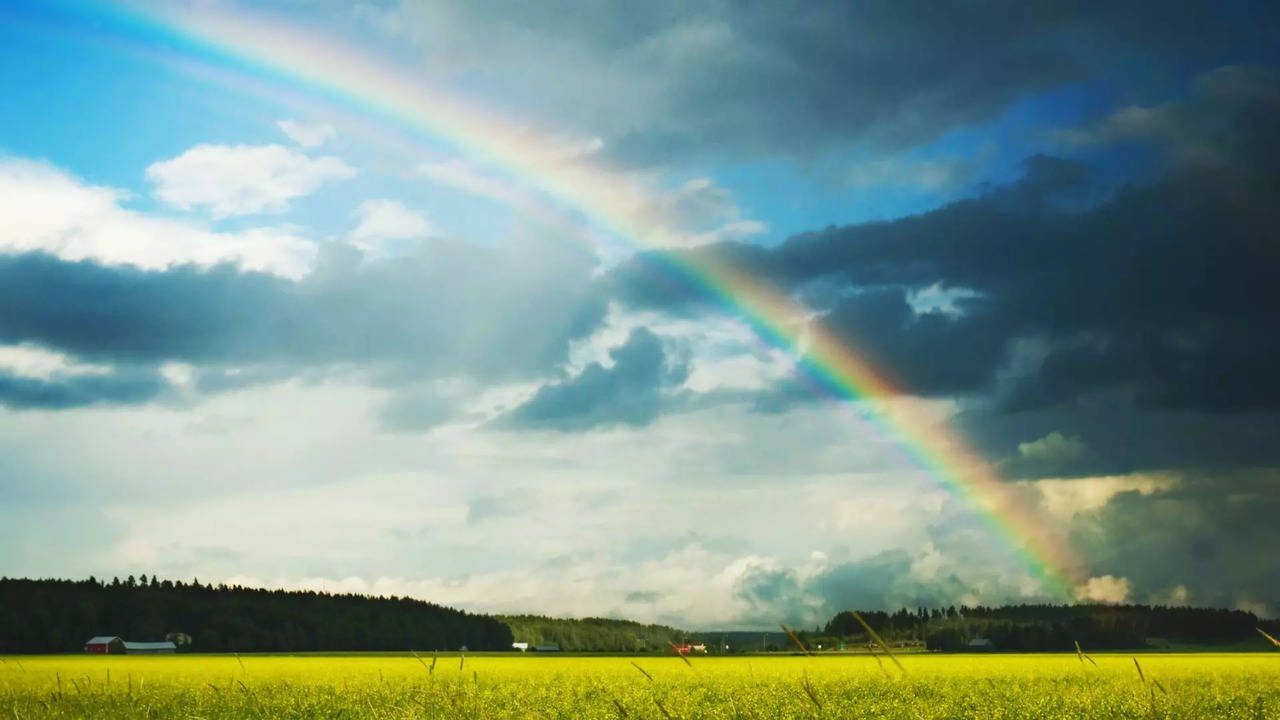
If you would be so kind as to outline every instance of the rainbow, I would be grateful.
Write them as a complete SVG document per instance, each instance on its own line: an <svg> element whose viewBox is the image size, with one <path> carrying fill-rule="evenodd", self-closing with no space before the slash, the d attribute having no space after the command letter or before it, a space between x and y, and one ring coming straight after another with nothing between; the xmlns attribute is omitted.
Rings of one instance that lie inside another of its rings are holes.
<svg viewBox="0 0 1280 720"><path fill-rule="evenodd" d="M171 10L74 2L62 6L64 12L93 19L94 25L166 55L209 65L282 91L304 95L404 132L427 138L445 153L500 170L523 186L535 189L540 201L502 186L477 189L525 210L549 202L579 214L586 222L643 251L650 265L731 315L744 319L766 343L792 354L808 379L841 400L875 424L950 492L976 510L991 532L1016 554L1046 594L1069 600L1072 587L1087 577L1084 566L1060 533L1036 511L1017 486L1007 482L948 425L928 415L890 376L810 318L812 312L786 294L721 259L702 254L661 252L688 242L686 233L654 211L653 190L643 179L603 168L575 154L563 143L544 138L422 80L330 38L305 33L272 17L206 10Z"/></svg>

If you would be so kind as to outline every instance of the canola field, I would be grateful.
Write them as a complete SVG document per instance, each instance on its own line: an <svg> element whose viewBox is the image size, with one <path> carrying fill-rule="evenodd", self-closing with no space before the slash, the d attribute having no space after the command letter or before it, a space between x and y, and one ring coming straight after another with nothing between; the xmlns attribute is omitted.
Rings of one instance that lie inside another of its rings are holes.
<svg viewBox="0 0 1280 720"><path fill-rule="evenodd" d="M886 657L865 655L819 656L694 657L687 663L677 657L594 657L482 655L235 656L231 655L127 656L0 656L0 718L901 718L905 720L944 718L1202 718L1214 720L1280 718L1280 653L1261 654L1097 654L1093 664L1074 655L901 655L902 670Z"/></svg>

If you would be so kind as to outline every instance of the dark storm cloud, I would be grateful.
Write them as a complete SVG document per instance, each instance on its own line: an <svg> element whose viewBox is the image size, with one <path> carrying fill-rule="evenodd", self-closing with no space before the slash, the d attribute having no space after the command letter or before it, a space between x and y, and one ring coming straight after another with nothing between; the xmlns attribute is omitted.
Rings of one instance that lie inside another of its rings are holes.
<svg viewBox="0 0 1280 720"><path fill-rule="evenodd" d="M441 241L420 254L390 262L363 262L333 247L317 272L298 282L226 266L204 269L188 266L161 271L64 261L42 254L0 255L0 343L28 342L97 362L152 365L171 360L203 366L195 379L200 390L230 389L295 373L300 368L338 363L387 364L400 369L381 378L394 385L422 376L463 375L490 380L546 375L567 358L568 340L590 333L603 317L605 301L591 288L589 260L545 245L492 248ZM126 386L85 379L77 387L80 393L126 393ZM145 389L128 384L137 399L146 395Z"/></svg>
<svg viewBox="0 0 1280 720"><path fill-rule="evenodd" d="M1280 526L1274 520L1280 512L1280 471L1267 470L1242 472L1194 473L1182 478L1174 487L1144 495L1135 491L1117 494L1106 506L1076 518L1072 525L1071 542L1088 556L1094 575L1108 574L1129 579L1141 601L1167 594L1179 584L1190 588L1192 604L1234 607L1241 601L1266 603L1271 614L1280 609L1280 555L1263 549L1280 547Z"/></svg>
<svg viewBox="0 0 1280 720"><path fill-rule="evenodd" d="M759 566L747 568L735 583L735 595L750 607L747 619L765 624L773 624L784 618L791 622L825 622L839 612L852 609L873 610L894 610L904 607L944 607L964 602L1001 603L1048 601L1049 597L1028 595L1002 574L1019 568L1005 565L1003 560L993 560L989 547L970 554L961 549L954 555L896 549L886 550L858 559L834 564L805 575L787 567ZM972 552L975 540L955 534L959 544ZM941 564L937 571L921 572L918 564ZM954 575L952 568L961 569L965 577ZM942 528L931 528L931 532L946 533Z"/></svg>
<svg viewBox="0 0 1280 720"><path fill-rule="evenodd" d="M1003 401L1008 410L1029 410L1059 403L1098 390L1130 385L1138 389L1137 401L1144 406L1222 411L1276 407L1280 402L1280 378L1270 371L1270 359L1280 353L1280 340L1270 329L1280 310L1280 292L1272 280L1278 260L1275 247L1263 240L1275 227L1240 216L1231 185L1219 183L1224 178L1191 174L1168 177L1153 186L1122 190L1111 200L1086 212L1052 210L1054 195L1033 169L1024 181L980 199L958 203L924 215L893 222L836 229L794 237L775 250L728 248L729 253L747 257L758 272L801 291L807 285L836 284L853 290L831 297L822 322L916 394L933 395L992 391L1013 340L1034 337L1045 343L1047 355L1036 370L1015 383ZM907 294L936 285L976 292L978 297L957 302L957 312L911 310ZM634 302L642 294L623 288ZM1054 163L1043 157L1035 165Z"/></svg>
<svg viewBox="0 0 1280 720"><path fill-rule="evenodd" d="M890 550L858 561L841 564L827 570L811 580L811 590L824 600L829 607L837 609L865 608L870 609L909 607L942 607L957 603L966 593L972 591L972 585L944 572L935 577L924 579L917 577L912 568L914 558L903 550Z"/></svg>
<svg viewBox="0 0 1280 720"><path fill-rule="evenodd" d="M590 362L578 375L560 382L543 386L529 400L498 420L497 426L528 429L582 430L598 426L620 424L635 426L646 425L658 416L663 404L663 389L681 383L687 372L687 366L669 361L660 338L646 328L635 328L624 344L609 351L612 367Z"/></svg>
<svg viewBox="0 0 1280 720"><path fill-rule="evenodd" d="M1163 468L1205 468L1222 469L1280 464L1280 446L1274 440L1280 436L1280 413L1264 409L1226 413L1214 413L1186 410L1135 408L1132 391L1104 392L1068 403L1032 411L1013 413L976 410L961 413L955 420L974 444L986 457L1001 458L1001 471L1010 478L1108 475ZM1018 453L1018 446L1045 438L1054 433L1079 441L1083 451L1071 457L1048 457Z"/></svg>
<svg viewBox="0 0 1280 720"><path fill-rule="evenodd" d="M1153 182L1120 189L1103 202L1087 204L1091 189L1087 168L1071 161L1039 156L1028 159L1022 180L921 215L893 221L827 229L795 236L776 248L724 245L691 251L716 255L798 292L825 314L822 322L912 391L923 395L997 393L1005 412L1031 411L1073 401L1097 392L1127 389L1139 408L1215 412L1280 409L1280 378L1271 367L1280 350L1273 323L1280 314L1280 284L1274 282L1280 251L1273 240L1280 225L1279 126L1257 120L1280 114L1280 84L1274 71L1232 71L1201 77L1200 85L1228 85L1229 90L1193 96L1184 115L1215 114L1218 134L1194 136L1186 122L1179 142L1200 148L1189 162L1180 153ZM673 306L688 299L647 294L627 267L618 273L621 295L636 304ZM907 298L930 287L961 291L952 309L912 310ZM1031 368L1008 368L1013 377L997 382L1013 358L1014 340L1033 341Z"/></svg>
<svg viewBox="0 0 1280 720"><path fill-rule="evenodd" d="M47 378L34 378L0 373L0 405L14 409L65 409L97 404L138 404L153 400L167 389L168 384L156 370L117 369L106 374L89 374Z"/></svg>
<svg viewBox="0 0 1280 720"><path fill-rule="evenodd" d="M417 38L437 65L456 64L468 73L489 76L510 104L555 108L559 127L574 112L584 131L605 134L605 151L633 163L667 163L680 156L742 153L815 155L836 146L855 144L880 149L902 148L930 141L955 128L989 119L1016 101L1070 84L1124 77L1129 83L1157 85L1186 70L1230 62L1256 62L1273 53L1278 13L1273 3L1171 2L1156 8L1141 2L1029 2L939 3L926 0L806 3L803 7L774 3L633 3L549 4L502 1L449 3L404 12L396 21L399 34Z"/></svg>

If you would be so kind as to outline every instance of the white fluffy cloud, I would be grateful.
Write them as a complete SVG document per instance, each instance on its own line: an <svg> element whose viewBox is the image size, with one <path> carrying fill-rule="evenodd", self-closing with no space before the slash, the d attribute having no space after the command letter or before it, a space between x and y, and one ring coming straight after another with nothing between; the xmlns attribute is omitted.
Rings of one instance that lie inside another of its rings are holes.
<svg viewBox="0 0 1280 720"><path fill-rule="evenodd" d="M1130 585L1127 578L1107 575L1088 578L1086 582L1076 587L1075 592L1076 599L1083 602L1111 603L1116 604L1125 602L1129 595Z"/></svg>
<svg viewBox="0 0 1280 720"><path fill-rule="evenodd" d="M332 125L320 123L307 123L290 119L277 121L277 126L283 133L300 146L307 148L317 147L335 138L337 134L336 130Z"/></svg>
<svg viewBox="0 0 1280 720"><path fill-rule="evenodd" d="M1088 450L1084 443L1077 437L1065 436L1058 431L1054 431L1034 441L1018 443L1018 454L1025 458L1050 462L1062 462L1080 459L1086 455Z"/></svg>
<svg viewBox="0 0 1280 720"><path fill-rule="evenodd" d="M393 241L419 240L433 233L434 228L425 216L408 208L398 201L386 199L373 199L363 202L353 213L358 219L358 224L351 234L352 241L367 251L379 255L394 255L397 249Z"/></svg>
<svg viewBox="0 0 1280 720"><path fill-rule="evenodd" d="M376 418L389 391L368 387L361 377L338 374L227 391L191 407L158 404L33 415L0 410L0 449L21 477L0 492L0 520L34 511L22 498L72 497L93 505L113 534L64 554L57 572L74 575L122 576L143 567L162 576L234 581L238 577L272 586L348 588L421 597L477 610L520 610L588 615L617 614L684 625L749 621L789 609L739 594L743 579L778 573L805 583L806 564L817 549L837 562L898 547L919 547L926 542L919 512L923 482L892 454L833 419L831 408L808 407L783 415L754 415L728 406L664 419L648 429L594 432L589 443L574 435L493 433L451 423L423 434L381 433ZM472 522L472 508L492 497L502 499L483 522ZM52 525L36 533L19 522L29 541L57 531ZM11 537L0 521L0 561ZM778 517L807 519L803 523L777 522ZM436 559L428 569L419 560L428 554Z"/></svg>
<svg viewBox="0 0 1280 720"><path fill-rule="evenodd" d="M914 187L927 192L942 192L961 188L975 181L984 167L994 155L994 146L988 145L983 147L973 156L959 157L945 157L928 160L912 160L899 157L878 158L857 163L846 170L843 176L844 183L850 187L860 189L892 187Z"/></svg>
<svg viewBox="0 0 1280 720"><path fill-rule="evenodd" d="M205 208L215 218L288 210L291 200L310 194L325 183L354 177L356 170L339 158L330 156L313 158L281 145L252 146L246 145L197 145L177 157L152 164L146 171L146 177L155 185L154 196L166 203L182 209Z"/></svg>
<svg viewBox="0 0 1280 720"><path fill-rule="evenodd" d="M1041 506L1054 517L1068 519L1078 514L1102 508L1116 495L1123 492L1137 492L1143 496L1174 487L1179 483L1176 476L1164 473L1134 473L1125 475L1078 478L1048 478L1031 481L1021 481L1022 485L1035 488L1041 494Z"/></svg>
<svg viewBox="0 0 1280 720"><path fill-rule="evenodd" d="M0 373L7 373L19 377L48 380L54 377L73 375L104 375L111 371L111 367L79 362L67 355L28 343L12 345L0 345Z"/></svg>
<svg viewBox="0 0 1280 720"><path fill-rule="evenodd" d="M202 265L232 262L246 269L270 272L292 277L302 276L311 266L317 250L314 243L287 229L259 228L236 232L214 232L196 223L155 216L121 207L128 194L116 188L90 185L45 163L13 158L0 160L0 252L13 253L41 251L69 261L92 260L108 264L126 264L148 269L162 269L170 265L192 263Z"/></svg>
<svg viewBox="0 0 1280 720"><path fill-rule="evenodd" d="M647 211L665 219L672 228L691 231L689 235L682 244L695 245L725 240L739 240L765 232L769 229L765 223L742 217L741 209L730 191L709 178L704 177L688 180L676 188L655 194Z"/></svg>

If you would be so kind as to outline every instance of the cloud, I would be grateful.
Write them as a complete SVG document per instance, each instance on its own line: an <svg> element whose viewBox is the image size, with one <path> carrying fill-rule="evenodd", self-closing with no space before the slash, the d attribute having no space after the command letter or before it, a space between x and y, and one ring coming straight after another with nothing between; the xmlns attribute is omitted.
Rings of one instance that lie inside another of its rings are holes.
<svg viewBox="0 0 1280 720"><path fill-rule="evenodd" d="M92 573L101 573L103 551L121 540L128 532L128 523L108 516L100 507L68 498L57 504L31 504L12 501L10 497L6 497L0 512L4 520L0 525L0 561L6 569L6 575L16 577L41 577L64 573L71 577L85 577Z"/></svg>
<svg viewBox="0 0 1280 720"><path fill-rule="evenodd" d="M567 15L553 8L504 1L423 3L404 1L363 13L373 26L420 50L424 66L443 80L480 78L507 105L554 128L574 127L580 135L603 137L607 154L627 162L660 165L696 157L790 156L811 159L830 149L855 145L883 152L927 143L953 130L989 120L1019 100L1114 75L1118 66L1198 67L1223 58L1265 56L1272 43L1264 28L1275 26L1275 11L1250 5L1235 12L1213 12L1200 5L1179 2L1155 23L1129 3L1096 3L1069 12L1050 2L1036 2L1013 13L1004 4L943 8L927 2L817 3L798 13L782 6L727 3L690 12L682 3L654 2L640 6L605 3ZM1072 39L1090 37L1086 46Z"/></svg>
<svg viewBox="0 0 1280 720"><path fill-rule="evenodd" d="M307 123L291 119L287 119L276 122L277 127L294 142L305 148L313 148L318 147L336 138L337 132L333 125L321 123Z"/></svg>
<svg viewBox="0 0 1280 720"><path fill-rule="evenodd" d="M208 268L186 265L160 271L82 261L72 264L45 254L0 255L0 343L28 343L90 363L156 365L170 360L201 366L200 384L209 378L208 369L233 368L248 378L266 369L269 376L344 363L399 368L386 379L399 385L421 377L465 376L486 379L544 377L566 360L570 340L588 334L604 315L603 302L592 288L590 260L552 245L516 242L499 249L441 240L429 253L382 262L360 262L332 245L315 272L298 281L223 265Z"/></svg>
<svg viewBox="0 0 1280 720"><path fill-rule="evenodd" d="M69 261L89 260L112 265L127 265L156 270L179 264L213 265L231 262L245 269L270 272L291 277L299 277L310 270L316 254L316 244L287 229L257 228L236 232L215 232L193 222L157 217L121 207L128 194L115 188L90 185L47 164L16 158L0 158L0 253L44 252Z"/></svg>
<svg viewBox="0 0 1280 720"><path fill-rule="evenodd" d="M109 366L82 363L64 354L50 351L44 348L30 344L0 346L0 372L4 372L16 377L23 377L41 380L49 380L56 376L75 375L103 375L112 372Z"/></svg>
<svg viewBox="0 0 1280 720"><path fill-rule="evenodd" d="M0 405L15 409L51 409L58 410L98 404L138 404L154 400L168 388L168 383L157 371L149 370L118 370L103 374L60 376L43 379L0 373Z"/></svg>
<svg viewBox="0 0 1280 720"><path fill-rule="evenodd" d="M280 145L251 146L247 145L205 145L196 146L171 159L157 162L147 168L146 178L155 185L154 194L161 201L184 210L203 207L216 219L240 215L283 212L289 209L290 201L309 194L325 183L350 178L356 175L356 170L337 157L312 158Z"/></svg>
<svg viewBox="0 0 1280 720"><path fill-rule="evenodd" d="M645 328L635 328L626 342L610 351L611 367L592 362L577 375L561 382L543 386L527 401L498 421L499 426L528 429L546 428L564 431L589 429L597 426L619 424L634 426L645 426L658 415L663 399L663 389L682 382L687 373L686 367L669 363L660 338Z"/></svg>
<svg viewBox="0 0 1280 720"><path fill-rule="evenodd" d="M676 226L708 226L724 220L737 219L738 209L731 192L710 179L703 177L689 180L655 200L653 210L667 218L669 223Z"/></svg>
<svg viewBox="0 0 1280 720"><path fill-rule="evenodd" d="M1280 431L1280 383L1264 360L1280 352L1271 324L1280 311L1280 296L1269 276L1276 253L1258 240L1280 227L1280 187L1271 179L1280 157L1280 135L1273 125L1255 119L1272 116L1277 92L1268 72L1213 71L1192 82L1199 90L1162 111L1178 116L1178 138L1144 183L1108 189L1093 169L1076 161L1037 155L1025 161L1022 178L916 216L801 233L773 247L730 242L688 250L698 264L724 263L802 298L822 324L911 395L957 400L960 412L952 419L985 457L993 458L1006 478L1099 478L1168 471L1264 467L1280 463L1280 448L1268 438ZM627 310L700 316L697 295L652 286L643 256L612 269L613 292ZM816 397L801 377L787 377L761 389L721 400L750 403L760 412L783 413ZM1208 149L1188 156L1181 147Z"/></svg>
<svg viewBox="0 0 1280 720"><path fill-rule="evenodd" d="M403 432L421 432L455 421L465 420L474 414L467 411L463 398L464 393L475 394L480 390L471 383L446 381L406 384L393 388L380 417L381 427L388 430Z"/></svg>
<svg viewBox="0 0 1280 720"><path fill-rule="evenodd" d="M1260 152L1271 158L1280 153L1274 145L1279 141L1262 127L1251 127L1261 119L1280 110L1280 69L1270 66L1223 66L1192 78L1188 97L1151 106L1131 105L1120 109L1090 126L1059 131L1058 139L1069 145L1086 146L1107 145L1123 141L1152 143L1166 148L1175 161L1208 168L1257 164L1250 155ZM1266 145L1258 147L1261 139Z"/></svg>
<svg viewBox="0 0 1280 720"><path fill-rule="evenodd" d="M1056 431L1048 434L1034 441L1019 443L1017 447L1018 454L1025 459L1051 466L1070 463L1083 457L1088 453L1087 446L1077 437L1067 437Z"/></svg>
<svg viewBox="0 0 1280 720"><path fill-rule="evenodd" d="M1233 471L1187 471L1177 476L1177 481L1152 488L1138 488L1117 493L1104 505L1077 515L1070 525L1072 545L1084 553L1097 576L1126 579L1131 601L1165 598L1179 585L1186 585L1197 604L1233 608L1241 599L1280 598L1280 559L1256 549L1275 546L1280 537L1274 518L1280 510L1280 474L1273 468ZM1098 581L1094 590L1120 590L1115 581Z"/></svg>
<svg viewBox="0 0 1280 720"><path fill-rule="evenodd" d="M950 535L951 545L943 551L935 541L913 548L894 548L843 562L831 562L823 553L814 554L806 564L789 567L767 558L745 558L739 561L741 567L735 574L735 593L746 605L741 619L761 627L775 625L780 619L809 625L824 622L840 611L855 609L886 609L1028 602L1048 602L1053 599L1033 578L989 547L982 548L982 538L934 525L932 531Z"/></svg>
<svg viewBox="0 0 1280 720"><path fill-rule="evenodd" d="M1098 577L1092 577L1073 591L1078 602L1118 604L1124 603L1128 599L1130 592L1129 582L1125 577L1117 578L1110 575L1106 575Z"/></svg>
<svg viewBox="0 0 1280 720"><path fill-rule="evenodd" d="M1118 494L1126 492L1136 492L1142 495L1147 495L1173 487L1177 482L1177 476L1165 473L1135 473L1127 475L1072 478L1043 478L1032 481L1023 481L1024 485L1034 489L1040 496L1040 505L1050 515L1067 521L1082 513L1093 511L1103 507Z"/></svg>
<svg viewBox="0 0 1280 720"><path fill-rule="evenodd" d="M30 344L0 346L0 405L13 409L41 409L58 410L100 404L137 404L154 400L170 387L170 383L161 372L153 368L122 367L78 362L74 358Z"/></svg>
<svg viewBox="0 0 1280 720"><path fill-rule="evenodd" d="M651 193L650 206L645 208L642 214L648 217L661 217L666 227L683 229L687 235L674 244L692 246L729 241L741 241L768 232L769 225L761 221L744 217L732 193L709 178L702 177L689 180L673 189Z"/></svg>
<svg viewBox="0 0 1280 720"><path fill-rule="evenodd" d="M503 515L508 511L507 504L502 497L486 496L471 500L467 507L466 523L470 525L475 525Z"/></svg>
<svg viewBox="0 0 1280 720"><path fill-rule="evenodd" d="M350 237L359 247L377 256L400 254L412 247L394 241L419 241L436 232L425 216L408 208L398 201L386 199L370 199L358 206L354 213L358 219L358 225L352 230Z"/></svg>
<svg viewBox="0 0 1280 720"><path fill-rule="evenodd" d="M1084 200L1093 190L1086 165L1039 155L1026 160L1022 179L917 216L799 234L772 248L731 242L688 252L708 263L727 263L801 296L817 311L821 323L914 395L988 397L1002 413L1024 413L1076 403L1106 393L1123 393L1136 411L1181 410L1226 414L1252 410L1280 412L1280 384L1263 359L1280 352L1269 325L1280 309L1280 296L1269 276L1273 252L1257 242L1279 224L1277 185L1260 181L1280 157L1280 136L1271 125L1246 120L1269 115L1271 93L1232 93L1239 105L1216 109L1241 151L1211 171L1172 166L1146 184L1122 188L1093 203ZM643 283L643 260L614 272L618 294L632 306L681 311L692 296L657 291ZM911 303L929 288L955 289L951 308L921 309ZM1019 357L1020 349L1035 348L1035 356Z"/></svg>
<svg viewBox="0 0 1280 720"><path fill-rule="evenodd" d="M500 179L490 175L462 160L451 159L448 160L425 162L418 165L415 169L416 174L433 183L457 189L474 195L501 197L508 186Z"/></svg>
<svg viewBox="0 0 1280 720"><path fill-rule="evenodd" d="M970 158L951 157L932 160L906 160L900 157L894 157L864 161L851 166L840 178L850 187L861 189L910 186L929 192L938 192L956 189L971 184L978 176L986 159L982 157ZM991 155L989 151L979 155Z"/></svg>

